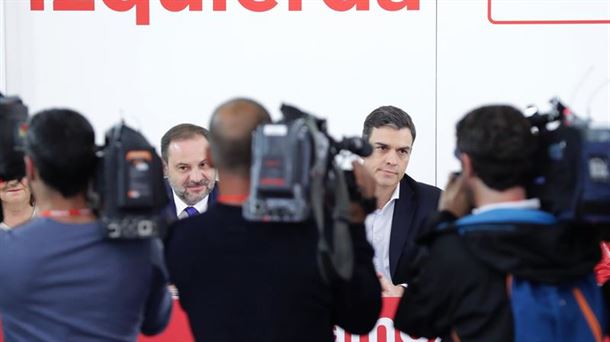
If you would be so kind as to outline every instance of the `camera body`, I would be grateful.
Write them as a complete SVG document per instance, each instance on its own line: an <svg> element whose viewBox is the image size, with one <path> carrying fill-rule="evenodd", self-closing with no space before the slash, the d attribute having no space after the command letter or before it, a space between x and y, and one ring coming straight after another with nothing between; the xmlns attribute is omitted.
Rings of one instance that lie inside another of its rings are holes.
<svg viewBox="0 0 610 342"><path fill-rule="evenodd" d="M23 159L24 155L24 139L27 131L28 109L18 97L4 97L0 92L0 179L5 180L22 179L25 175L25 167Z"/></svg>
<svg viewBox="0 0 610 342"><path fill-rule="evenodd" d="M244 217L249 220L256 221L289 222L303 222L312 215L311 203L318 201L326 202L327 198L316 198L316 184L326 189L334 188L340 182L339 186L346 187L350 195L358 192L353 178L337 175L340 171L335 163L335 158L340 151L345 150L363 156L369 156L373 148L360 137L346 138L339 142L335 141L327 132L326 121L287 105L282 105L281 110L285 118L276 123L261 125L254 132L252 146L251 188L249 197L244 206ZM337 201L330 199L332 203Z"/></svg>
<svg viewBox="0 0 610 342"><path fill-rule="evenodd" d="M533 181L528 190L529 196L540 198L543 209L553 214L561 220L597 226L610 226L610 128L591 128L588 122L577 117L557 99L552 99L552 111L545 113L536 113L528 118L535 129L538 143ZM548 124L558 121L559 125L556 129L549 129Z"/></svg>
<svg viewBox="0 0 610 342"><path fill-rule="evenodd" d="M252 150L253 158L251 173L252 180L250 193L254 195L249 198L244 207L244 217L250 220L279 221L284 222L301 222L309 217L311 210L308 204L308 197L310 189L310 169L314 152L311 133L302 117L293 121L259 126L254 133Z"/></svg>
<svg viewBox="0 0 610 342"><path fill-rule="evenodd" d="M170 202L163 183L162 162L154 149L140 133L121 123L111 128L106 134L105 144L99 152L98 166L94 182L94 188L91 197L95 199L97 211L104 227L104 234L111 239L138 239L164 236L167 224L161 210Z"/></svg>
<svg viewBox="0 0 610 342"><path fill-rule="evenodd" d="M352 138L337 142L326 132L326 121L305 113L294 107L284 105L280 108L285 118L277 123L260 125L253 134L252 146L251 187L249 196L243 207L243 215L247 220L265 222L303 222L311 219L318 231L317 255L318 265L322 278L329 283L336 279L350 280L354 266L353 249L349 221L350 198L344 172L336 165L335 158L341 150L349 150L363 156L369 155L373 148L361 138Z"/></svg>

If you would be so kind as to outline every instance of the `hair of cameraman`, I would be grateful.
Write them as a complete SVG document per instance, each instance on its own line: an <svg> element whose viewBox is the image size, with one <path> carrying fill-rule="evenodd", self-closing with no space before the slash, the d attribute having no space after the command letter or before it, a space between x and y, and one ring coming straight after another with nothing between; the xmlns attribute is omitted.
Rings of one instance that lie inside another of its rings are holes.
<svg viewBox="0 0 610 342"><path fill-rule="evenodd" d="M26 139L26 160L29 176L39 177L47 187L59 193L65 198L69 198L85 193L88 185L94 173L96 164L94 131L91 125L84 116L74 111L66 109L49 109L41 112L31 118ZM32 185L36 191L36 186Z"/></svg>
<svg viewBox="0 0 610 342"><path fill-rule="evenodd" d="M465 153L469 155L474 173L482 180L485 185L494 190L501 191L517 186L525 186L530 178L533 166L533 156L536 146L536 141L531 129L529 122L519 110L513 107L505 105L492 105L478 108L471 111L456 124L457 144L456 156L460 153Z"/></svg>
<svg viewBox="0 0 610 342"><path fill-rule="evenodd" d="M260 104L253 100L245 98L234 98L220 105L213 113L210 123L210 143L212 154L212 160L215 167L222 173L228 173L243 177L247 177L250 173L250 168L252 160L252 153L251 149L252 139L252 134L258 125L271 122L271 117L265 108ZM222 190L223 183L221 180L220 185Z"/></svg>

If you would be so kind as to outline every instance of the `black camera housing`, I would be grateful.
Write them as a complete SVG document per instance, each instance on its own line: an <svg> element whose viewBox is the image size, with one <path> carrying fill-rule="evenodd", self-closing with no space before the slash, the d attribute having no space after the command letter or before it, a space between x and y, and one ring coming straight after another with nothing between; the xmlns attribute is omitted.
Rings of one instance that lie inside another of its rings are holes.
<svg viewBox="0 0 610 342"><path fill-rule="evenodd" d="M251 185L250 194L243 207L243 215L247 220L267 222L302 222L312 219L318 230L318 265L322 276L328 283L338 278L346 280L351 278L354 266L352 241L349 226L350 198L344 172L336 165L335 158L341 150L348 150L366 156L373 150L368 143L360 138L352 138L337 142L326 132L326 121L284 104L281 108L284 119L274 124L265 124L258 127L253 135L252 148L253 159L251 173ZM355 181L351 184L355 189Z"/></svg>
<svg viewBox="0 0 610 342"><path fill-rule="evenodd" d="M23 103L19 97L4 97L0 92L0 179L7 180L21 179L25 176L24 153L24 139L27 131L28 109Z"/></svg>
<svg viewBox="0 0 610 342"><path fill-rule="evenodd" d="M111 239L136 239L156 237L163 237L168 223L161 212L170 201L165 190L161 159L142 134L121 123L111 128L107 133L105 145L99 152L99 158L92 196L95 200L95 206L103 225L105 235Z"/></svg>
<svg viewBox="0 0 610 342"><path fill-rule="evenodd" d="M556 98L551 100L552 110L546 113L536 113L528 118L535 129L538 143L533 180L528 190L529 197L540 198L543 209L553 214L560 220L580 223L588 225L610 227L610 128L591 128L588 122L579 118ZM548 123L558 122L559 126L554 129L548 129Z"/></svg>

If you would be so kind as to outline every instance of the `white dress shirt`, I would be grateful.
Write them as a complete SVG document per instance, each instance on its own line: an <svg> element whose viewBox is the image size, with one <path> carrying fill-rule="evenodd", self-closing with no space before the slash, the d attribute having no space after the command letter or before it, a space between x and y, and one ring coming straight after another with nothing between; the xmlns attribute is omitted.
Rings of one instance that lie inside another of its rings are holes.
<svg viewBox="0 0 610 342"><path fill-rule="evenodd" d="M368 242L369 241L374 249L375 253L373 261L376 271L382 273L388 280L392 281L389 261L390 239L394 209L396 200L399 198L400 188L400 183L399 183L388 201L383 208L377 210L367 216L365 220L365 224Z"/></svg>
<svg viewBox="0 0 610 342"><path fill-rule="evenodd" d="M178 217L185 209L185 208L189 206L180 199L177 195L173 189L172 190L173 196L176 209L176 216ZM205 197L199 202L194 205L192 205L200 214L205 212L207 210L209 193L206 197Z"/></svg>

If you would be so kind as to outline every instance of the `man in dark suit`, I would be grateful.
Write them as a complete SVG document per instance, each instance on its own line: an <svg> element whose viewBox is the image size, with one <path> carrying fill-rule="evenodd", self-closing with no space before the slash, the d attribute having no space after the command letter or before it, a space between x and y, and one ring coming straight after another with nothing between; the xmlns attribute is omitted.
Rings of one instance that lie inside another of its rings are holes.
<svg viewBox="0 0 610 342"><path fill-rule="evenodd" d="M169 204L165 210L165 215L168 221L174 221L178 218L190 217L206 211L209 206L215 201L216 195L215 189L216 171L210 164L207 156L208 138L209 133L205 128L190 124L180 124L167 131L161 139L161 151L164 167L164 171L167 181L166 186L170 200Z"/></svg>
<svg viewBox="0 0 610 342"><path fill-rule="evenodd" d="M333 327L337 325L352 333L365 334L373 328L378 319L381 306L380 286L371 261L374 252L366 239L363 223L365 216L362 206L353 202L349 225L353 249L353 273L350 279L332 279L328 282L323 280L318 265L318 230L312 219L295 223L246 221L242 214L242 206L250 191L251 140L253 131L258 124L270 122L269 114L259 103L248 99L234 99L223 104L215 110L210 126L211 160L218 169L220 177L218 202L201 216L175 222L175 234L167 249L168 262L171 278L180 293L180 301L188 316L193 335L198 342L247 342L251 341L334 342ZM372 198L375 190L375 182L362 165L356 165L354 170L364 198Z"/></svg>
<svg viewBox="0 0 610 342"><path fill-rule="evenodd" d="M429 214L436 211L441 190L436 187L417 182L405 174L410 157L416 132L411 116L399 108L391 106L384 106L376 109L368 115L364 123L363 136L373 147L373 153L364 160L364 165L374 176L376 183L377 210L366 218L367 237L375 249L374 263L385 296L401 296L405 285L409 280L406 275L408 262L417 257L422 251L415 245L415 240L425 227L425 221Z"/></svg>

